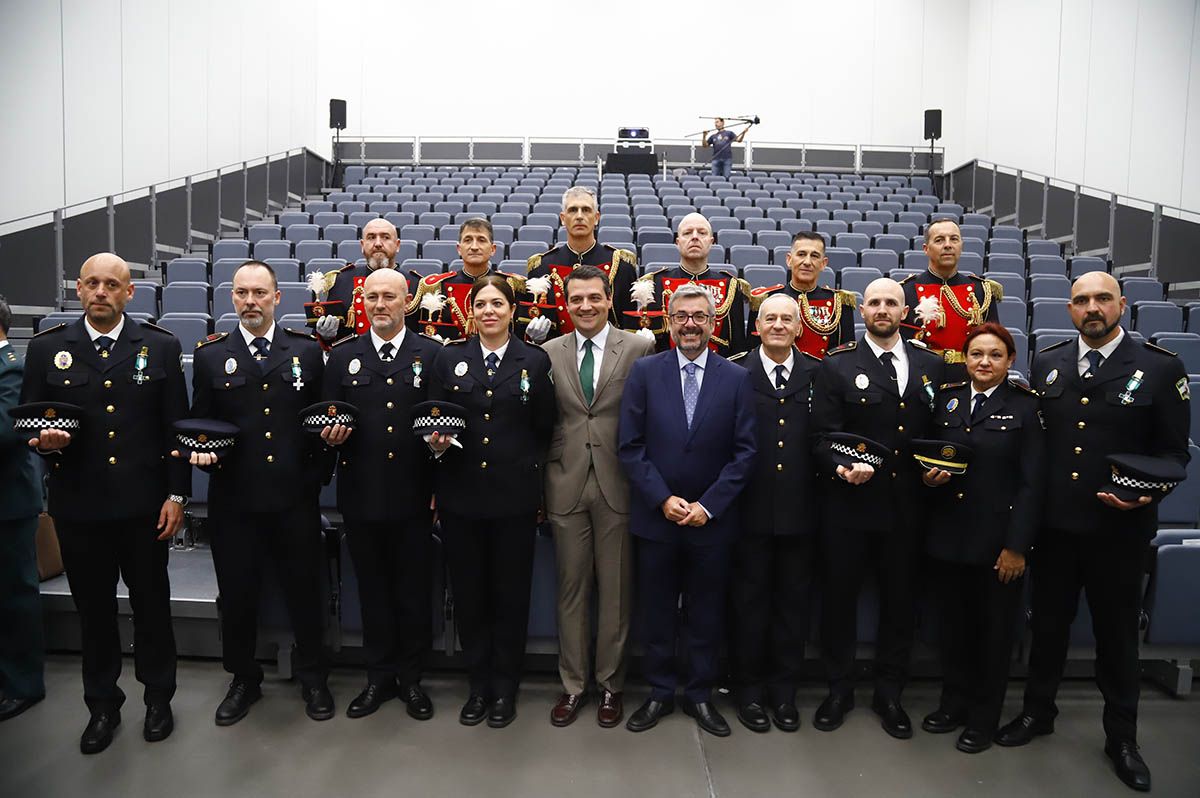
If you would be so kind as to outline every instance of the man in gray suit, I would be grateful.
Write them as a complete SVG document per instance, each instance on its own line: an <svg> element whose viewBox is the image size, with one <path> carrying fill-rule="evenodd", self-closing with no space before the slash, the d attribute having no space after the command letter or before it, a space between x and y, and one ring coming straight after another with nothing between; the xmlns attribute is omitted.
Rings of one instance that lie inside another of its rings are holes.
<svg viewBox="0 0 1200 798"><path fill-rule="evenodd" d="M558 581L559 670L564 690L551 713L551 723L563 727L573 722L586 701L589 671L590 609L593 585L598 592L598 621L594 676L602 692L596 720L603 727L615 727L623 718L622 696L632 591L632 546L628 531L629 493L626 478L617 458L617 437L620 403L626 377L635 359L654 352L653 337L624 331L608 324L612 303L612 282L595 266L579 266L566 278L564 292L574 332L552 340L544 346L550 356L559 412L546 468L545 507L555 537Z"/></svg>

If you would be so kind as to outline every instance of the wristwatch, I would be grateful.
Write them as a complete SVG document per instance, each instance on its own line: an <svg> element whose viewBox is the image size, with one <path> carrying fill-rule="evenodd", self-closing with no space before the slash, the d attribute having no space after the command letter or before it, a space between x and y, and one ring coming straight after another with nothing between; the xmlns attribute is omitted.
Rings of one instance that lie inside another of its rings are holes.
<svg viewBox="0 0 1200 798"><path fill-rule="evenodd" d="M167 498L168 501L174 502L178 504L182 507L187 505L189 501L188 497L183 496L174 494L170 494Z"/></svg>

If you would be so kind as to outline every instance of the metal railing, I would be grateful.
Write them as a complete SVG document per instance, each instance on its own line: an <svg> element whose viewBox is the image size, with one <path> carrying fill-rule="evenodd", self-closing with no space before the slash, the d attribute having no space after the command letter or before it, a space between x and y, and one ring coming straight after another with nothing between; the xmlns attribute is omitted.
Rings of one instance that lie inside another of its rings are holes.
<svg viewBox="0 0 1200 798"><path fill-rule="evenodd" d="M342 137L334 146L335 157L344 165L430 165L453 164L488 166L593 165L616 148L616 139L580 138L433 136L397 136L393 137ZM927 175L932 161L934 174L940 174L943 168L944 148L930 149L926 146L808 143L753 141L734 145L734 153L740 167L747 169L849 173L864 172L894 175ZM694 139L653 139L648 142L664 169L706 167L710 161L710 151Z"/></svg>
<svg viewBox="0 0 1200 798"><path fill-rule="evenodd" d="M947 199L992 216L997 224L1011 224L1063 244L1068 254L1103 256L1112 263L1115 275L1139 272L1171 284L1174 290L1200 289L1200 213L982 160L975 159L950 170L945 177Z"/></svg>
<svg viewBox="0 0 1200 798"><path fill-rule="evenodd" d="M153 272L160 261L188 253L232 231L241 231L245 226L321 190L330 176L330 162L306 148L296 148L131 190L113 194L0 223L0 292L6 295L15 312L29 314L50 312L61 304L67 265L76 266L96 251L119 252L134 268Z"/></svg>

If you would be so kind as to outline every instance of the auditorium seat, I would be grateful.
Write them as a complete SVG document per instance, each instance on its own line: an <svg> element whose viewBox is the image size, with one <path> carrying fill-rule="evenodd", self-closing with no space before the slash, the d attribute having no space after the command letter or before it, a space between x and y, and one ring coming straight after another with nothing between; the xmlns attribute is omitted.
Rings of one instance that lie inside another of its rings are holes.
<svg viewBox="0 0 1200 798"><path fill-rule="evenodd" d="M729 249L729 263L739 269L751 264L762 265L768 264L769 260L768 250L764 246L752 245L731 245Z"/></svg>
<svg viewBox="0 0 1200 798"><path fill-rule="evenodd" d="M1183 319L1182 308L1172 302L1162 301L1141 301L1134 304L1134 329L1149 338L1158 333L1167 332L1183 332Z"/></svg>
<svg viewBox="0 0 1200 798"><path fill-rule="evenodd" d="M840 270L839 277L839 284L842 289L863 294L868 284L874 280L883 276L882 272L876 268L848 266Z"/></svg>
<svg viewBox="0 0 1200 798"><path fill-rule="evenodd" d="M771 265L753 264L744 267L743 276L753 288L785 284L788 280L787 272L783 267Z"/></svg>
<svg viewBox="0 0 1200 798"><path fill-rule="evenodd" d="M202 282L181 282L173 283L163 286L162 293L162 314L183 312L208 314L210 309L210 287L207 281Z"/></svg>
<svg viewBox="0 0 1200 798"><path fill-rule="evenodd" d="M458 255L457 250L457 242L452 240L447 241L443 240L432 240L424 243L421 249L421 257L427 259L435 259L447 264L454 260Z"/></svg>
<svg viewBox="0 0 1200 798"><path fill-rule="evenodd" d="M1071 330L1073 326L1067 307L1067 303L1060 299L1031 299L1030 304L1031 311L1030 320L1030 330L1046 329Z"/></svg>
<svg viewBox="0 0 1200 798"><path fill-rule="evenodd" d="M858 266L858 254L852 250L846 248L829 246L827 245L825 251L828 261L828 268L835 272L839 272L844 269Z"/></svg>
<svg viewBox="0 0 1200 798"><path fill-rule="evenodd" d="M327 259L333 257L333 242L326 240L311 240L299 242L295 246L295 257L300 263L306 264L315 259Z"/></svg>
<svg viewBox="0 0 1200 798"><path fill-rule="evenodd" d="M905 269L914 269L922 271L928 268L928 257L923 250L906 250L902 256L902 264Z"/></svg>
<svg viewBox="0 0 1200 798"><path fill-rule="evenodd" d="M1157 333L1151 337L1154 343L1177 354L1189 375L1200 375L1200 334L1193 332L1183 332L1169 331ZM1200 438L1200 428L1192 427L1191 434L1195 437Z"/></svg>
<svg viewBox="0 0 1200 798"><path fill-rule="evenodd" d="M209 279L208 270L208 263L205 259L185 257L179 257L168 262L166 270L166 283L183 282L200 282L207 283Z"/></svg>
<svg viewBox="0 0 1200 798"><path fill-rule="evenodd" d="M294 258L273 258L262 261L272 267L275 272L277 282L294 282L299 280L300 266L300 262Z"/></svg>
<svg viewBox="0 0 1200 798"><path fill-rule="evenodd" d="M284 211L277 215L277 223L286 230L292 225L303 224L309 224L312 220L308 212L292 211Z"/></svg>
<svg viewBox="0 0 1200 798"><path fill-rule="evenodd" d="M223 239L214 241L212 248L212 260L214 263L220 259L225 258L231 258L243 261L250 258L250 245L247 240L239 239Z"/></svg>
<svg viewBox="0 0 1200 798"><path fill-rule="evenodd" d="M1018 297L1006 297L998 305L998 314L1000 323L1009 329L1023 331L1026 325L1027 309L1025 301Z"/></svg>
<svg viewBox="0 0 1200 798"><path fill-rule="evenodd" d="M1057 256L1040 255L1028 257L1028 272L1030 276L1037 275L1049 275L1066 276L1066 264L1063 258Z"/></svg>
<svg viewBox="0 0 1200 798"><path fill-rule="evenodd" d="M253 244L253 258L261 261L270 258L286 258L291 256L292 250L292 245L290 241L283 240L267 239L269 240L261 240Z"/></svg>
<svg viewBox="0 0 1200 798"><path fill-rule="evenodd" d="M1031 274L1029 281L1029 299L1035 299L1048 298L1059 299L1065 302L1070 299L1071 282L1063 275Z"/></svg>
<svg viewBox="0 0 1200 798"><path fill-rule="evenodd" d="M1042 255L1062 256L1061 247L1058 242L1040 239L1031 239L1026 242L1026 252L1027 256Z"/></svg>
<svg viewBox="0 0 1200 798"><path fill-rule="evenodd" d="M1127 277L1120 281L1122 294L1126 299L1128 303L1135 304L1141 301L1163 301L1165 292L1163 284L1154 278L1144 277Z"/></svg>
<svg viewBox="0 0 1200 798"><path fill-rule="evenodd" d="M990 238L987 242L987 250L989 254L1000 254L1022 256L1024 255L1022 242L1013 239L1005 238Z"/></svg>
<svg viewBox="0 0 1200 798"><path fill-rule="evenodd" d="M1078 256L1070 259L1069 266L1070 267L1069 276L1073 280L1085 273L1096 271L1108 272L1107 263L1103 258L1088 256Z"/></svg>
<svg viewBox="0 0 1200 798"><path fill-rule="evenodd" d="M727 250L735 246L748 246L753 244L753 235L747 231L740 229L727 229L720 231L717 239Z"/></svg>
<svg viewBox="0 0 1200 798"><path fill-rule="evenodd" d="M899 256L895 251L888 249L866 249L859 254L860 266L874 268L886 273L899 268ZM911 273L915 274L920 272L914 268Z"/></svg>
<svg viewBox="0 0 1200 798"><path fill-rule="evenodd" d="M248 240L252 244L265 240L278 240L282 238L282 227L276 224L258 223L250 226L248 233Z"/></svg>
<svg viewBox="0 0 1200 798"><path fill-rule="evenodd" d="M158 320L158 325L174 333L180 341L183 353L190 352L211 333L212 319L208 313L180 313L164 313Z"/></svg>
<svg viewBox="0 0 1200 798"><path fill-rule="evenodd" d="M986 273L986 278L997 283L1002 287L1005 298L1013 298L1026 299L1026 286L1025 279L1022 275L1005 272L998 272L990 271Z"/></svg>

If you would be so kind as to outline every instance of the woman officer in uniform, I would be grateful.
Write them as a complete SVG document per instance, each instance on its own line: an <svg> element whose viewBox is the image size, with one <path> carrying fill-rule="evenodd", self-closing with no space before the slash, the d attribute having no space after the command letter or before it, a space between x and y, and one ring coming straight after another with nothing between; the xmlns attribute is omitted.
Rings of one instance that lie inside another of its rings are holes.
<svg viewBox="0 0 1200 798"><path fill-rule="evenodd" d="M429 398L460 404L465 410L466 430L455 438L433 435L429 445L439 454L435 496L455 600L455 617L469 667L470 694L460 714L460 723L474 726L485 719L492 728L506 727L516 716L515 703L526 642L535 533L541 504L544 465L555 421L556 403L547 353L509 334L516 302L514 292L502 274L488 274L477 279L469 294L476 336L448 343L435 360Z"/></svg>
<svg viewBox="0 0 1200 798"><path fill-rule="evenodd" d="M1005 694L1024 581L1025 558L1033 539L1041 513L1044 444L1036 394L1007 379L1016 351L1012 335L1001 325L989 321L971 331L963 347L969 381L942 386L937 398L932 434L951 444L964 444L973 450L966 472L955 476L944 468L932 467L921 476L926 485L933 487L926 528L935 595L940 608L943 684L939 708L924 718L922 728L931 733L947 733L966 726L955 747L970 754L989 748L996 731Z"/></svg>

